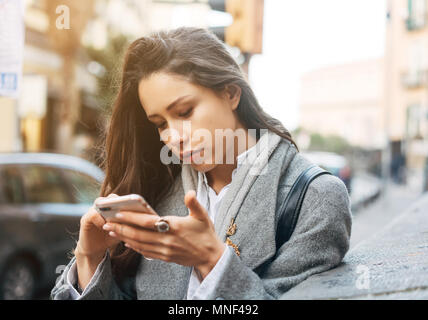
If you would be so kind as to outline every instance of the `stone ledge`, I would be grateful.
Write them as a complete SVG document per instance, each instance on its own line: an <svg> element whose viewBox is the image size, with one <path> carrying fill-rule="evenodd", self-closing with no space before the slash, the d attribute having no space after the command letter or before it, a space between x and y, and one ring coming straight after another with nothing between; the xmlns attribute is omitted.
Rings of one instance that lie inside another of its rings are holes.
<svg viewBox="0 0 428 320"><path fill-rule="evenodd" d="M428 299L428 194L419 199L411 208L400 215L382 230L370 238L359 244L346 255L343 262L336 268L310 277L284 294L280 299Z"/></svg>

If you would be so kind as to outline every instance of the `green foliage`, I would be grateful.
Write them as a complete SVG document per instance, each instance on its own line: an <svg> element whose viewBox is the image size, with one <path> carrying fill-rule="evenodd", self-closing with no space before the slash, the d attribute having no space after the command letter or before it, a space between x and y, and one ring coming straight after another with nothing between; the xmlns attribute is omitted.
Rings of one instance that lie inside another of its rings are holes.
<svg viewBox="0 0 428 320"><path fill-rule="evenodd" d="M352 146L343 138L335 135L323 136L317 133L310 134L311 141L309 146L309 150L316 151L323 151L332 152L343 155L350 152L352 150Z"/></svg>
<svg viewBox="0 0 428 320"><path fill-rule="evenodd" d="M99 106L105 111L109 112L111 109L120 85L121 68L124 54L130 42L127 36L121 35L111 35L107 45L104 49L96 49L92 47L87 47L86 51L91 59L104 67L104 72L97 76L98 86L97 98Z"/></svg>

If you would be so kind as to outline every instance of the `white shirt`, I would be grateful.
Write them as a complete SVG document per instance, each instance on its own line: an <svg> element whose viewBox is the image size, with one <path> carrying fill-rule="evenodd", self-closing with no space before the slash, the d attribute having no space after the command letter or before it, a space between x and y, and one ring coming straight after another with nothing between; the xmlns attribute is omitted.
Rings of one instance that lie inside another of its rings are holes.
<svg viewBox="0 0 428 320"><path fill-rule="evenodd" d="M218 195L208 184L205 173L198 172L198 184L196 194L197 199L208 212L209 216L214 223L215 216L219 209L222 200L232 182L222 188ZM224 266L226 261L230 255L235 254L234 250L229 246L227 246L217 263L204 280L203 283L207 280L210 284L215 282L224 271L222 267ZM187 299L204 299L204 291L197 289L202 285L192 267L192 271L187 292ZM81 296L73 286L72 284L76 283L77 275L77 270L76 263L74 263L69 270L67 277L67 283L70 288L70 295L73 299L77 299ZM254 151L256 148L256 144L250 148L237 156L237 167L232 172L232 181L238 169L246 159L249 153ZM98 266L95 274L99 274L99 268L106 258L106 255ZM94 278L94 275L90 282L85 289L90 287L90 285Z"/></svg>
<svg viewBox="0 0 428 320"><path fill-rule="evenodd" d="M201 204L208 212L209 216L214 223L215 216L219 209L221 202L229 187L232 182L222 188L218 195L209 185L205 173L198 172L198 185L196 193L197 199ZM193 268L192 267L192 272L187 293L187 299L190 300L199 286L200 286L200 282ZM255 148L255 144L254 146L243 152L237 156L237 167L232 172L232 181L237 171L244 161L250 152ZM222 272L221 267L227 255L231 253L230 248L227 246L223 254L211 272L220 273Z"/></svg>

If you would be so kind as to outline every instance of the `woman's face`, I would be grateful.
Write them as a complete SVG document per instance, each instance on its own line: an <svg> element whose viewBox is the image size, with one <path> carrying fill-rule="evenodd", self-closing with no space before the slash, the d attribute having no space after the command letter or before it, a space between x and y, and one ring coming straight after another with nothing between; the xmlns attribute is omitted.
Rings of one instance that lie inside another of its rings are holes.
<svg viewBox="0 0 428 320"><path fill-rule="evenodd" d="M186 163L190 163L194 169L203 172L211 170L221 162L214 159L222 159L222 164L226 162L226 152L233 152L234 144L226 143L226 139L223 134L221 139L216 139L216 130L221 129L232 129L224 132L229 138L237 128L244 129L237 116L235 111L240 101L241 91L238 86L228 87L221 96L217 95L210 89L193 84L181 76L164 73L156 73L140 81L138 90L140 101L150 121L157 127L163 141L174 154ZM203 149L191 157L184 157L180 152L185 154L189 151L195 151ZM218 142L223 139L223 146Z"/></svg>

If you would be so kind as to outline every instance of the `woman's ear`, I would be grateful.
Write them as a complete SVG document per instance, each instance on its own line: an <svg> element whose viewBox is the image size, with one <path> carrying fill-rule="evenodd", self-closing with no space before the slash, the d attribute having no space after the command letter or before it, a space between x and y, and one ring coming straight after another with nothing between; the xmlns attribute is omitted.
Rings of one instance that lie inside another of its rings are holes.
<svg viewBox="0 0 428 320"><path fill-rule="evenodd" d="M230 104L232 110L236 110L239 104L242 92L242 90L238 85L232 84L231 85L227 85L225 89L225 97L228 101Z"/></svg>

